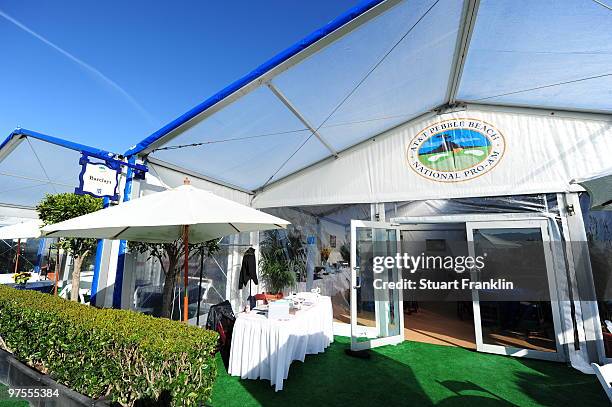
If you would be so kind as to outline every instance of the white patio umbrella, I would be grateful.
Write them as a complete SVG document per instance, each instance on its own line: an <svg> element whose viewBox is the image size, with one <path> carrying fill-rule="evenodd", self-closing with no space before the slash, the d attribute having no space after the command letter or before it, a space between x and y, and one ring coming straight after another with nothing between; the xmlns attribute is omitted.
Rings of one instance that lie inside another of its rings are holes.
<svg viewBox="0 0 612 407"><path fill-rule="evenodd" d="M181 237L188 243L203 242L237 233L284 228L290 223L282 219L218 196L210 192L198 189L188 184L126 202L120 205L100 210L96 212L44 227L43 234L47 237L71 237L127 240L158 243L165 242L172 242ZM184 320L187 320L187 302L188 248L185 244L184 281L185 287L184 308Z"/></svg>
<svg viewBox="0 0 612 407"><path fill-rule="evenodd" d="M15 273L18 271L20 255L21 255L21 239L36 238L41 237L41 232L42 222L37 219L33 219L0 228L0 239L2 240L17 239L17 252L15 264Z"/></svg>
<svg viewBox="0 0 612 407"><path fill-rule="evenodd" d="M37 219L29 220L0 228L0 239L8 240L9 239L20 239L37 238L41 237L41 232L42 222Z"/></svg>

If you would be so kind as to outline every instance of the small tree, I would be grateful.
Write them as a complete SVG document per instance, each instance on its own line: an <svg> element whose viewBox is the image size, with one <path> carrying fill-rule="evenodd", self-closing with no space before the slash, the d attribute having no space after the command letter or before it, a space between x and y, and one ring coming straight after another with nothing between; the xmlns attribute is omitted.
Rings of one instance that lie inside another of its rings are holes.
<svg viewBox="0 0 612 407"><path fill-rule="evenodd" d="M131 241L128 244L129 250L148 255L150 258L154 258L158 260L165 277L163 287L162 300L161 317L166 318L170 318L173 295L177 279L182 269L181 259L184 255L184 240L182 238L170 243L151 243ZM189 244L189 257L195 254L202 253L207 257L211 257L220 250L217 239L206 242L195 244ZM167 267L165 262L167 259Z"/></svg>
<svg viewBox="0 0 612 407"><path fill-rule="evenodd" d="M102 209L102 200L88 195L78 195L71 193L52 194L47 194L45 197L36 207L40 220L46 225L57 223L90 213ZM71 301L78 301L81 269L83 262L96 248L97 240L88 238L60 238L56 247L64 249L67 253L71 254L74 260L74 267L72 277Z"/></svg>

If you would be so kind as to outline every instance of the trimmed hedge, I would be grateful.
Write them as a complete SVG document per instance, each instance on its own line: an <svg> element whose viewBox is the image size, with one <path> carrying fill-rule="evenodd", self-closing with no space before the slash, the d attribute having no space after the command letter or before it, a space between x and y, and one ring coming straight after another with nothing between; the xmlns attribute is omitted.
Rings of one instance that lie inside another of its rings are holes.
<svg viewBox="0 0 612 407"><path fill-rule="evenodd" d="M170 395L172 405L197 405L206 401L210 398L216 374L214 355L218 337L217 333L170 320L151 317L131 311L93 308L46 294L0 286L0 337L8 349L18 358L76 391L93 398L103 397L123 405L132 405L137 401L164 402Z"/></svg>

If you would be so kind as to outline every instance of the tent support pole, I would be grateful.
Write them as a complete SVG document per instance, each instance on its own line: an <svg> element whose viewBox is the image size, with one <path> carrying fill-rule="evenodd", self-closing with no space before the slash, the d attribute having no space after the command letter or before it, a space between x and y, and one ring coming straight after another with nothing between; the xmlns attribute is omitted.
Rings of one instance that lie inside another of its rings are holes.
<svg viewBox="0 0 612 407"><path fill-rule="evenodd" d="M309 122L299 111L287 98L271 81L265 83L271 91L291 112L296 118L302 122L306 127L330 152L334 157L338 158L338 153L324 137L319 133L317 129L312 126Z"/></svg>
<svg viewBox="0 0 612 407"><path fill-rule="evenodd" d="M464 4L459 31L452 64L451 74L449 78L447 93L446 98L448 105L454 105L457 101L457 97L467 54L475 24L479 6L480 0L466 0Z"/></svg>
<svg viewBox="0 0 612 407"><path fill-rule="evenodd" d="M184 229L184 281L183 314L183 321L186 323L188 320L188 279L189 257L189 226L185 224Z"/></svg>

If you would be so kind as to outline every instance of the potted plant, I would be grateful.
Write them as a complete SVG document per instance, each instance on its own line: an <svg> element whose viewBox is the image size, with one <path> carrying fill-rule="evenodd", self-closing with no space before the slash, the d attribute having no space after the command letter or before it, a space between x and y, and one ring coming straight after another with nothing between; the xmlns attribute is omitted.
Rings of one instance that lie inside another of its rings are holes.
<svg viewBox="0 0 612 407"><path fill-rule="evenodd" d="M261 257L259 263L259 270L260 276L268 290L273 294L280 294L287 288L293 286L296 282L296 274L295 270L298 266L291 260L290 260L283 241L277 231L265 233L265 237L261 243Z"/></svg>
<svg viewBox="0 0 612 407"><path fill-rule="evenodd" d="M26 285L28 281L31 277L31 273L29 272L18 272L13 275L13 279L17 288L25 288Z"/></svg>
<svg viewBox="0 0 612 407"><path fill-rule="evenodd" d="M260 275L268 290L273 294L280 294L287 288L292 286L296 283L295 273L290 261L272 256L262 254L260 261Z"/></svg>

